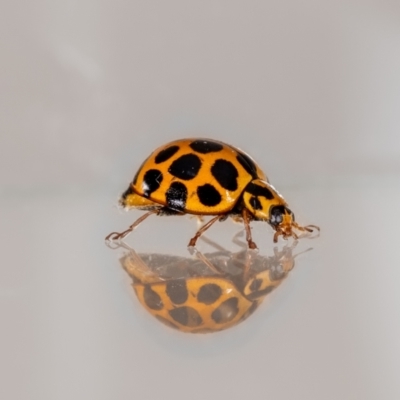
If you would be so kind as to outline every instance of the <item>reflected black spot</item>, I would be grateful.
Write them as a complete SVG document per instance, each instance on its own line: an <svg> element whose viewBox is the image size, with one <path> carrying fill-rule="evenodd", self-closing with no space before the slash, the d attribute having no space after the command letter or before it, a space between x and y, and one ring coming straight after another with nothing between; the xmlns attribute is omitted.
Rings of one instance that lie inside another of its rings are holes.
<svg viewBox="0 0 400 400"><path fill-rule="evenodd" d="M154 310L161 310L163 307L163 303L159 294L154 291L149 285L145 285L143 295L145 304L151 309Z"/></svg>
<svg viewBox="0 0 400 400"><path fill-rule="evenodd" d="M215 152L220 151L223 149L223 145L217 142L212 141L208 140L196 140L189 145L193 150L199 153L206 154L211 152Z"/></svg>
<svg viewBox="0 0 400 400"><path fill-rule="evenodd" d="M166 193L166 202L168 207L173 210L177 211L181 211L185 210L188 192L186 187L183 183L179 182L172 182Z"/></svg>
<svg viewBox="0 0 400 400"><path fill-rule="evenodd" d="M250 294L246 297L251 301L263 297L270 293L275 287L276 286L271 285L267 287L260 291L257 291Z"/></svg>
<svg viewBox="0 0 400 400"><path fill-rule="evenodd" d="M186 281L183 279L177 279L175 280L171 280L166 283L166 292L169 297L174 304L181 304L187 301L188 297L188 292L186 284Z"/></svg>
<svg viewBox="0 0 400 400"><path fill-rule="evenodd" d="M221 195L215 188L215 187L210 184L206 184L197 188L197 193L199 200L203 205L208 206L215 206L220 203L222 199Z"/></svg>
<svg viewBox="0 0 400 400"><path fill-rule="evenodd" d="M217 323L226 323L230 321L238 314L239 310L238 305L238 301L239 301L237 297L233 297L226 300L222 303L220 305L217 309L215 309L211 315L212 319Z"/></svg>
<svg viewBox="0 0 400 400"><path fill-rule="evenodd" d="M172 157L179 149L179 146L174 145L160 151L155 158L155 163L158 164L166 161Z"/></svg>
<svg viewBox="0 0 400 400"><path fill-rule="evenodd" d="M179 307L169 311L170 316L177 322L185 326L198 326L203 322L201 317L197 311L194 308L186 306L182 306L184 307Z"/></svg>
<svg viewBox="0 0 400 400"><path fill-rule="evenodd" d="M198 301L200 302L208 305L213 303L221 296L222 292L222 290L220 286L216 284L211 283L209 284L204 284L200 289L197 296Z"/></svg>
<svg viewBox="0 0 400 400"><path fill-rule="evenodd" d="M197 155L193 154L186 154L173 161L171 165L168 170L172 175L180 179L185 180L190 180L194 178L198 173L200 169L201 165L201 160Z"/></svg>
<svg viewBox="0 0 400 400"><path fill-rule="evenodd" d="M163 179L163 175L162 175L161 171L155 169L151 169L147 171L146 172L144 176L142 186L143 194L145 197L149 197L151 193L152 193L158 189Z"/></svg>
<svg viewBox="0 0 400 400"><path fill-rule="evenodd" d="M249 287L249 289L253 292L259 290L260 286L261 288L262 283L262 279L258 278L256 280L255 278Z"/></svg>
<svg viewBox="0 0 400 400"><path fill-rule="evenodd" d="M222 159L217 159L211 168L211 172L217 181L223 188L228 190L233 191L237 190L238 186L237 182L238 172L234 165L230 162L226 160Z"/></svg>
<svg viewBox="0 0 400 400"><path fill-rule="evenodd" d="M260 186L252 182L250 182L246 187L245 191L255 196L263 196L270 200L274 198L274 194L266 187L262 186Z"/></svg>

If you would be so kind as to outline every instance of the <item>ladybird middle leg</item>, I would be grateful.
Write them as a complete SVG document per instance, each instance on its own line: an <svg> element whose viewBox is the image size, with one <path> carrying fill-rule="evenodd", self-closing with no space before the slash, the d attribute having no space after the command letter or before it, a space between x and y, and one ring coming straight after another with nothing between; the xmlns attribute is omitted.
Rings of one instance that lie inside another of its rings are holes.
<svg viewBox="0 0 400 400"><path fill-rule="evenodd" d="M190 241L188 245L190 247L194 247L196 243L198 238L209 228L218 220L222 220L226 219L226 216L225 215L221 216L219 215L213 218L200 228L196 233L194 237L190 239Z"/></svg>
<svg viewBox="0 0 400 400"><path fill-rule="evenodd" d="M162 209L161 207L150 211L143 215L134 222L128 229L124 231L119 233L117 232L113 232L108 235L105 239L107 241L111 241L123 239L125 237L130 233L142 222L151 215L154 214L160 214L160 213Z"/></svg>

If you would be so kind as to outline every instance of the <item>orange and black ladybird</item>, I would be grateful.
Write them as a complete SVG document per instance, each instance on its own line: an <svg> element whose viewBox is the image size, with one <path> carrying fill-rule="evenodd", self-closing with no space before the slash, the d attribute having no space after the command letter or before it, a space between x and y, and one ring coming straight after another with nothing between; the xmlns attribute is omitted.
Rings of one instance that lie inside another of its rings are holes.
<svg viewBox="0 0 400 400"><path fill-rule="evenodd" d="M201 216L215 216L201 227L190 241L188 246L195 246L197 240L216 220L223 221L229 216L244 223L249 248L257 248L252 239L249 223L253 221L267 221L275 231L274 242L277 242L279 236L299 238L293 229L310 232L319 228L313 225L301 226L295 222L294 215L281 195L269 182L266 176L252 158L242 151L230 145L215 140L194 138L173 141L155 150L142 164L131 183L120 199L120 204L127 209L135 208L149 211L132 224L128 229L121 233L111 232L105 240L118 240L124 237L150 215L178 215L191 214Z"/></svg>
<svg viewBox="0 0 400 400"><path fill-rule="evenodd" d="M181 331L191 333L209 333L224 330L244 321L256 310L270 292L279 286L294 266L294 257L291 253L297 242L290 246L286 246L280 251L274 249L274 255L269 257L245 251L234 253L223 251L206 254L197 253L197 259L163 254L138 254L132 249L119 260L124 269L132 279L132 286L141 305L153 316L166 325Z"/></svg>

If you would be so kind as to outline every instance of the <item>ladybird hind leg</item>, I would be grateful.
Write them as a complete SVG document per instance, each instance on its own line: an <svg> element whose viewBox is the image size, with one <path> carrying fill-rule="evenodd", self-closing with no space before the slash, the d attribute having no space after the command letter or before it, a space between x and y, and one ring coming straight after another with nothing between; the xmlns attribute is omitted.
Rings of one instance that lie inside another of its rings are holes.
<svg viewBox="0 0 400 400"><path fill-rule="evenodd" d="M226 219L226 216L224 215L222 216L218 215L210 220L197 231L194 237L190 239L190 241L188 245L188 247L194 247L196 244L198 238L218 220L222 220Z"/></svg>
<svg viewBox="0 0 400 400"><path fill-rule="evenodd" d="M163 207L159 207L157 208L152 210L143 215L139 218L131 225L130 225L128 229L122 232L113 232L108 235L105 239L107 241L113 241L122 239L132 232L138 225L151 215L155 214L160 215L162 212Z"/></svg>

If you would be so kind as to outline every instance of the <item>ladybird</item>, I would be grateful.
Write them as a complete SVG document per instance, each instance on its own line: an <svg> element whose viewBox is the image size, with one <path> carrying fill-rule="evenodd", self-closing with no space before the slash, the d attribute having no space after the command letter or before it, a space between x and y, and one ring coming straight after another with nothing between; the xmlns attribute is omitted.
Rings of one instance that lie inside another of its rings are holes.
<svg viewBox="0 0 400 400"><path fill-rule="evenodd" d="M274 256L266 257L246 250L235 253L220 251L208 254L197 253L197 258L192 258L160 254L138 254L132 249L121 258L121 265L131 278L134 291L140 303L147 311L161 322L168 326L184 332L195 333L208 333L224 330L244 321L256 310L270 292L276 288L294 267L294 258L291 253L297 242L292 246L286 246L280 251L274 248Z"/></svg>
<svg viewBox="0 0 400 400"><path fill-rule="evenodd" d="M200 216L214 216L201 227L190 241L188 246L195 246L197 239L214 223L231 217L236 221L243 221L246 232L246 238L249 248L254 249L258 246L253 242L249 222L254 221L267 221L275 231L273 241L277 242L279 235L286 239L290 237L299 238L294 229L309 232L319 228L314 225L303 226L298 225L287 203L282 196L269 182L265 174L249 155L235 147L215 140L193 138L173 141L156 149L142 164L128 188L122 195L119 203L126 209L134 209L148 210L126 230L120 233L112 232L106 237L106 241L122 239L131 232L144 220L151 215L179 215L190 214Z"/></svg>

